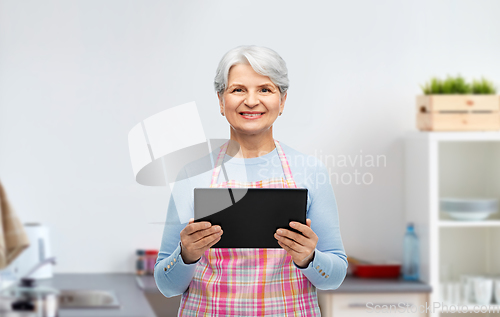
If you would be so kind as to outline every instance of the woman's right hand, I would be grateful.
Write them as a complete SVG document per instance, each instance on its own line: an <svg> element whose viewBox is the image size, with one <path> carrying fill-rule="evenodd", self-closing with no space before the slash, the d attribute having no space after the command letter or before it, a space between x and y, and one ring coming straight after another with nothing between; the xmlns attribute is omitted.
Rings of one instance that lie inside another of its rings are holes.
<svg viewBox="0 0 500 317"><path fill-rule="evenodd" d="M211 223L206 221L194 223L194 218L191 218L185 228L180 232L181 244L181 255L184 263L189 264L196 262L203 254L203 253L220 240L222 234L222 230L220 226L211 226Z"/></svg>

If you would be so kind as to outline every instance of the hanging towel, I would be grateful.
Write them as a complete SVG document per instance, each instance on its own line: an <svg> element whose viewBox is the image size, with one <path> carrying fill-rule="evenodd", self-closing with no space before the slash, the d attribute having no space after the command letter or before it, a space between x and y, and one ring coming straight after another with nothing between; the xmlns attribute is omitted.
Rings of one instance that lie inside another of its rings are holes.
<svg viewBox="0 0 500 317"><path fill-rule="evenodd" d="M5 191L0 181L0 270L6 267L30 245L29 239L21 222L15 213L6 196Z"/></svg>

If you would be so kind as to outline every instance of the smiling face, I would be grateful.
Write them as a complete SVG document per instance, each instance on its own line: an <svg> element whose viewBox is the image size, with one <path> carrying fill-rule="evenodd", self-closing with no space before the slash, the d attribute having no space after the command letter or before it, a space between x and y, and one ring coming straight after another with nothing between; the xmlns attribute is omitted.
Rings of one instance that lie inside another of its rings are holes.
<svg viewBox="0 0 500 317"><path fill-rule="evenodd" d="M225 115L232 128L231 133L237 136L250 136L272 134L272 125L277 118L279 113L283 111L286 98L286 93L280 101L280 92L277 86L266 76L261 75L255 72L250 64L238 64L231 67L228 78L228 85L222 96L218 94L220 107L220 112Z"/></svg>

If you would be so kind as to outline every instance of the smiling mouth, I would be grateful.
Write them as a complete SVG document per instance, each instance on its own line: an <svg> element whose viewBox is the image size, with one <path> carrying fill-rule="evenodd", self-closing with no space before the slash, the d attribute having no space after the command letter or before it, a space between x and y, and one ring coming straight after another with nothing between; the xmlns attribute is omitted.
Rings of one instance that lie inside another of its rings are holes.
<svg viewBox="0 0 500 317"><path fill-rule="evenodd" d="M243 112L239 113L239 114L244 117L248 117L252 118L255 117L259 117L263 115L265 113L252 113Z"/></svg>

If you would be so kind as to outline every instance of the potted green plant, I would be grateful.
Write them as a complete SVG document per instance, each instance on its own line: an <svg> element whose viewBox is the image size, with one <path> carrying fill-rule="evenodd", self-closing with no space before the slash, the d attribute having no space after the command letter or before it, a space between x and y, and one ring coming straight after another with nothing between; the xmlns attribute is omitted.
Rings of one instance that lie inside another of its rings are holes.
<svg viewBox="0 0 500 317"><path fill-rule="evenodd" d="M417 129L425 131L460 131L483 130L500 130L500 98L496 94L497 90L493 83L484 78L468 83L461 75L455 77L449 76L443 80L435 77L425 84L421 86L423 94L416 97L417 109Z"/></svg>

